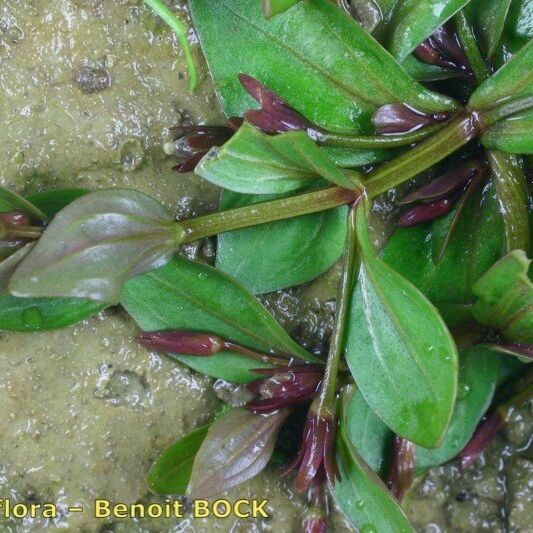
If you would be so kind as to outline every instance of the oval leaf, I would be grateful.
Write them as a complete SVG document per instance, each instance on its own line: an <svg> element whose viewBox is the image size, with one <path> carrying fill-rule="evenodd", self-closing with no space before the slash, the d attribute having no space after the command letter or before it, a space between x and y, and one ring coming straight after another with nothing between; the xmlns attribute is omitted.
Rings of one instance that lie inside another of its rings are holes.
<svg viewBox="0 0 533 533"><path fill-rule="evenodd" d="M428 91L409 77L405 71L358 23L327 0L312 0L298 3L288 12L280 14L269 21L263 17L260 0L221 0L214 2L207 0L190 0L191 14L223 108L228 116L242 116L245 111L257 105L239 84L238 75L244 73L254 77L280 96L313 123L330 130L360 133L373 131L370 119L375 108L388 103L405 103L422 111L432 112L455 108L455 104L449 99ZM231 39L220 40L220 35L232 35Z"/></svg>
<svg viewBox="0 0 533 533"><path fill-rule="evenodd" d="M346 233L347 208L343 206L335 209L221 234L218 237L216 266L239 281L252 292L258 294L272 291L308 282L320 275L333 265L342 254ZM221 209L228 209L265 201L265 197L237 194L224 190L221 199Z"/></svg>
<svg viewBox="0 0 533 533"><path fill-rule="evenodd" d="M254 477L264 469L271 457L279 430L289 411L282 410L266 415L255 414L243 408L232 409L215 420L209 429L205 438L195 458L187 492L192 498L203 498L215 496Z"/></svg>
<svg viewBox="0 0 533 533"><path fill-rule="evenodd" d="M290 355L311 361L319 360L295 343L260 302L237 282L210 266L189 261L180 257L175 257L164 267L129 280L126 284L120 302L143 331L182 329L212 333L234 342L265 353L271 352ZM179 360L204 374L236 382L244 382L257 379L257 374L250 373L250 369L266 366L256 361L228 351L211 357L175 356Z"/></svg>
<svg viewBox="0 0 533 533"><path fill-rule="evenodd" d="M166 495L171 494L185 494L190 478L195 457L203 442L211 425L204 425L181 438L167 449L163 453L152 467L148 476L148 481L150 488L154 493Z"/></svg>
<svg viewBox="0 0 533 533"><path fill-rule="evenodd" d="M345 417L342 417L337 440L337 462L341 479L336 481L332 489L332 494L336 502L344 513L351 524L360 531L376 531L380 533L404 533L414 531L400 506L380 479L365 462L351 443L347 434ZM350 400L345 396L344 403Z"/></svg>
<svg viewBox="0 0 533 533"><path fill-rule="evenodd" d="M472 321L471 308L475 301L471 287L502 254L503 248L503 224L493 184L489 182L485 187L475 192L462 211L454 231L450 236L450 227L455 217L457 208L444 217L431 222L408 228L398 228L389 240L383 251L382 259L422 291L439 310L450 326L460 325ZM444 242L448 237L448 245Z"/></svg>
<svg viewBox="0 0 533 533"><path fill-rule="evenodd" d="M92 316L104 309L105 305L93 301L76 298L18 298L7 293L7 282L18 263L13 265L10 274L4 281L4 286L0 288L0 330L28 332L33 331L42 331L66 327ZM83 189L59 189L36 193L28 196L27 200L51 219L56 213L75 199L89 192ZM29 245L28 252L33 245Z"/></svg>
<svg viewBox="0 0 533 533"><path fill-rule="evenodd" d="M266 194L275 194L288 192L310 186L323 177L335 184L348 188L353 188L353 184L342 172L303 131L290 132L273 136L262 133L248 123L244 123L230 140L220 148L213 148L200 162L195 169L195 173L207 180L226 189L243 193Z"/></svg>
<svg viewBox="0 0 533 533"><path fill-rule="evenodd" d="M473 288L474 294L479 298L473 309L474 316L480 323L497 329L508 339L513 342L527 344L533 344L533 284L529 278L528 273L531 262L522 250L514 250L492 266L477 282Z"/></svg>
<svg viewBox="0 0 533 533"><path fill-rule="evenodd" d="M427 447L437 447L446 430L453 411L457 382L457 353L455 344L444 322L432 304L409 282L376 257L369 236L364 207L359 207L357 215L357 230L362 260L360 273L351 304L346 343L346 359L357 384L369 406L397 434L417 444Z"/></svg>
<svg viewBox="0 0 533 533"><path fill-rule="evenodd" d="M144 194L124 189L109 189L88 194L74 201L57 214L36 245L16 270L10 281L9 289L14 296L27 297L78 297L112 304L118 302L123 284L131 276L162 265L170 258L176 248L178 239L171 217L159 203Z"/></svg>
<svg viewBox="0 0 533 533"><path fill-rule="evenodd" d="M486 348L479 346L472 348L460 358L458 395L453 415L444 439L441 445L434 449L429 449L418 446L416 450L416 468L418 474L428 469L451 460L461 451L471 438L478 424L491 404L498 378L499 370L499 357Z"/></svg>
<svg viewBox="0 0 533 533"><path fill-rule="evenodd" d="M346 408L345 425L346 434L351 443L369 466L374 471L381 475L385 475L385 469L389 462L388 455L391 446L393 435L391 431L384 423L369 407L360 391L356 390L351 397Z"/></svg>

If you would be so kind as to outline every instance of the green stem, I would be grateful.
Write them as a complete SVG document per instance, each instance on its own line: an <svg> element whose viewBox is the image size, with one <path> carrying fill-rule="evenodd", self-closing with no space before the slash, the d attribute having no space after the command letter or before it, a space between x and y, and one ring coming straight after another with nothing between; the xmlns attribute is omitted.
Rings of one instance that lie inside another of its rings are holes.
<svg viewBox="0 0 533 533"><path fill-rule="evenodd" d="M320 418L327 419L333 417L335 413L335 396L337 388L337 378L345 340L346 328L349 312L349 307L354 280L358 266L357 240L355 219L357 204L351 206L348 218L348 234L344 254L344 267L337 302L335 327L330 344L323 381L321 387L317 414Z"/></svg>
<svg viewBox="0 0 533 533"><path fill-rule="evenodd" d="M341 134L329 132L321 132L317 139L320 144L332 147L341 147L361 149L379 149L401 147L408 146L427 138L443 128L444 123L439 123L416 131L402 134L380 135L371 135L365 136L359 135Z"/></svg>
<svg viewBox="0 0 533 533"><path fill-rule="evenodd" d="M191 242L220 233L257 225L330 209L345 204L353 202L359 197L360 193L337 187L330 187L290 197L251 205L201 216L177 222L178 230L181 234L180 242L183 244Z"/></svg>
<svg viewBox="0 0 533 533"><path fill-rule="evenodd" d="M175 33L177 36L183 49L189 74L189 88L192 94L195 90L197 79L196 69L187 37L188 28L186 24L179 20L176 16L167 6L162 0L144 0L145 4L151 8Z"/></svg>
<svg viewBox="0 0 533 533"><path fill-rule="evenodd" d="M478 84L482 83L486 79L491 75L477 45L477 41L472 28L463 10L461 10L455 17L455 22L458 35L464 51L467 57L470 66Z"/></svg>
<svg viewBox="0 0 533 533"><path fill-rule="evenodd" d="M29 240L37 239L43 234L44 228L37 226L9 225L5 224L0 224L0 238L10 238L31 239Z"/></svg>
<svg viewBox="0 0 533 533"><path fill-rule="evenodd" d="M394 159L381 165L368 175L364 182L369 197L372 198L408 180L426 170L457 150L475 137L481 132L477 114L463 114L450 121L446 127L438 132L433 136L405 153Z"/></svg>

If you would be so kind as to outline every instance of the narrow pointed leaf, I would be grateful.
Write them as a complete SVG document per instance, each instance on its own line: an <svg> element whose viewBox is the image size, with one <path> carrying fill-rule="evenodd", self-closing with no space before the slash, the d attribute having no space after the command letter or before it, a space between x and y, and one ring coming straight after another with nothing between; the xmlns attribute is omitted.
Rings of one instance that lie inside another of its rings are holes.
<svg viewBox="0 0 533 533"><path fill-rule="evenodd" d="M358 282L352 299L346 344L346 359L357 385L372 410L397 434L417 444L427 447L437 447L447 428L454 406L457 382L457 353L455 344L444 322L437 311L421 292L376 256L369 238L365 210L358 208L357 228L362 260Z"/></svg>
<svg viewBox="0 0 533 533"><path fill-rule="evenodd" d="M421 43L456 13L466 5L471 0L403 0L396 3L389 22L387 26L388 34L387 48L396 59L402 61Z"/></svg>
<svg viewBox="0 0 533 533"><path fill-rule="evenodd" d="M210 425L204 425L181 438L164 451L152 467L148 476L148 481L150 488L154 493L166 495L173 494L185 494L189 482L194 460L208 432Z"/></svg>
<svg viewBox="0 0 533 533"><path fill-rule="evenodd" d="M279 95L314 124L331 130L359 133L372 131L370 118L376 108L387 103L405 103L419 110L431 112L453 109L455 105L451 100L430 92L411 79L401 67L358 23L327 0L311 0L300 2L288 11L268 20L263 17L260 0L221 1L192 0L190 4L191 14L223 108L228 116L242 116L245 111L258 105L241 87L238 78L240 72L251 75ZM233 36L220 47L220 34Z"/></svg>
<svg viewBox="0 0 533 533"><path fill-rule="evenodd" d="M471 438L477 426L492 402L499 372L499 359L498 355L481 346L472 348L460 356L458 395L453 415L442 444L437 448L429 449L418 446L416 450L416 472L421 473L428 469L451 460L461 451Z"/></svg>
<svg viewBox="0 0 533 533"><path fill-rule="evenodd" d="M531 262L522 250L514 250L492 266L474 285L473 290L478 299L473 309L474 317L481 323L499 330L509 341L526 344L533 344L533 284L528 275Z"/></svg>
<svg viewBox="0 0 533 533"><path fill-rule="evenodd" d="M500 103L505 100L518 99L526 97L533 97L533 73L531 66L533 63L533 40L531 40L494 74L478 87L471 97L469 103L469 107L473 109L483 109L492 107Z"/></svg>
<svg viewBox="0 0 533 533"><path fill-rule="evenodd" d="M15 331L41 331L55 329L69 326L96 314L105 308L105 305L93 301L76 298L18 298L8 293L5 286L0 288L0 330ZM75 199L89 192L82 189L59 189L36 193L28 196L27 200L29 201L49 218L53 218L55 214ZM28 252L34 246L30 243L24 252ZM11 263L13 267L11 273L17 265Z"/></svg>
<svg viewBox="0 0 533 533"><path fill-rule="evenodd" d="M31 250L35 243L27 243L27 244L0 262L0 299L2 294L6 293L7 291L9 281L12 275L18 266Z"/></svg>
<svg viewBox="0 0 533 533"><path fill-rule="evenodd" d="M72 297L85 298L110 304L118 302L123 284L131 276L162 265L172 256L179 242L172 218L160 204L144 194L124 189L109 189L88 194L77 199L57 214L36 245L16 270L8 287L14 296L27 297Z"/></svg>
<svg viewBox="0 0 533 533"><path fill-rule="evenodd" d="M497 195L504 225L505 249L509 251L516 249L521 249L528 252L530 248L530 219L527 201L527 181L521 160L515 156L500 152L492 151L487 154L492 171L492 178Z"/></svg>
<svg viewBox="0 0 533 533"><path fill-rule="evenodd" d="M279 430L289 411L282 410L266 415L255 414L243 408L237 408L229 411L215 420L210 427L195 458L187 492L192 498L203 498L215 496L254 477L264 469L271 457Z"/></svg>
<svg viewBox="0 0 533 533"><path fill-rule="evenodd" d="M491 57L500 41L512 0L475 0L469 4L469 11L475 27L477 36L482 45L482 49L486 56Z"/></svg>
<svg viewBox="0 0 533 533"><path fill-rule="evenodd" d="M339 433L336 444L337 450L337 462L340 474L340 479L336 481L332 489L332 494L335 500L353 527L360 531L377 531L381 533L405 533L414 531L402 509L381 480L365 462L350 440L346 430L346 421L343 415L339 429ZM350 400L345 396L343 404Z"/></svg>
<svg viewBox="0 0 533 533"><path fill-rule="evenodd" d="M260 302L242 286L231 278L210 266L189 261L180 257L175 257L164 267L131 279L126 285L121 298L121 303L143 331L182 329L212 333L241 345L267 353L272 352L300 357L307 360L317 360L295 343ZM203 372L213 376L228 379L235 371L234 381L241 381L248 375L250 381L258 376L250 373L243 374L246 369L264 366L256 361L236 355L242 365L235 366L224 358L224 353L211 357L198 358L181 356L175 358L188 364L193 363Z"/></svg>
<svg viewBox="0 0 533 533"><path fill-rule="evenodd" d="M289 192L312 185L322 178L346 188L353 188L353 183L342 172L303 131L291 132L272 136L262 133L248 123L244 123L235 135L221 148L214 148L200 161L195 170L198 175L219 186L236 192L258 194L276 194Z"/></svg>
<svg viewBox="0 0 533 533"><path fill-rule="evenodd" d="M312 280L324 272L336 262L342 254L346 233L346 224L347 208L343 206L331 210L275 222L231 232L219 234L218 239L216 266L239 281L252 292L258 294L301 284ZM245 195L224 191L221 198L221 209L238 207L265 200L265 197Z"/></svg>
<svg viewBox="0 0 533 533"><path fill-rule="evenodd" d="M388 242L383 251L383 260L422 291L439 310L450 326L457 326L473 320L471 310L475 300L471 286L502 256L504 244L503 224L493 183L489 181L485 186L478 189L464 207L455 228L442 254L443 241L449 234L450 226L455 218L457 208L441 219L414 227L397 229Z"/></svg>

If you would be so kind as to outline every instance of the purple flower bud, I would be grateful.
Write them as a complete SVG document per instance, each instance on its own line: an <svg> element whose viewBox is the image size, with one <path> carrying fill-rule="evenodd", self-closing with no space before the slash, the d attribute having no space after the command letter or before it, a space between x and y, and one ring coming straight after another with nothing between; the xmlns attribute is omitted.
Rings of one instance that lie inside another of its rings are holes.
<svg viewBox="0 0 533 533"><path fill-rule="evenodd" d="M377 109L371 119L377 134L398 134L412 132L417 130L437 123L446 119L448 114L443 113L439 113L428 115L423 113L403 104L395 103L397 104L387 104Z"/></svg>
<svg viewBox="0 0 533 533"><path fill-rule="evenodd" d="M261 105L261 109L257 110L250 110L244 113L244 118L253 125L265 133L274 134L282 133L290 131L307 131L312 137L316 137L319 133L312 123L291 107L281 98L266 87L253 77L245 74L240 74L239 79L244 89Z"/></svg>
<svg viewBox="0 0 533 533"><path fill-rule="evenodd" d="M476 175L485 173L487 169L487 164L479 160L472 160L434 179L406 196L402 200L395 202L399 205L405 205L419 201L426 202L434 202L451 196L459 190L463 190Z"/></svg>
<svg viewBox="0 0 533 533"><path fill-rule="evenodd" d="M427 39L415 49L414 54L422 61L429 64L433 64L445 68L459 71L462 73L470 73L470 67L466 56L455 32L450 30L443 26L441 26Z"/></svg>
<svg viewBox="0 0 533 533"><path fill-rule="evenodd" d="M317 399L315 399L309 410L302 436L302 441L300 449L294 460L282 470L282 475L286 475L298 467L298 471L295 481L295 488L299 493L307 490L312 482L324 473L328 482L331 486L339 476L334 454L334 447L337 422L334 418L320 418L316 413L316 405Z"/></svg>
<svg viewBox="0 0 533 533"><path fill-rule="evenodd" d="M399 218L396 224L397 227L409 227L441 217L448 213L454 206L456 199L451 199L447 198L435 202L417 205L406 212Z"/></svg>
<svg viewBox="0 0 533 533"><path fill-rule="evenodd" d="M311 402L315 396L323 377L323 366L310 365L295 365L287 367L267 369L255 369L254 372L269 375L271 377L256 380L247 385L248 390L257 397L246 405L249 410L259 413L268 413L286 407Z"/></svg>
<svg viewBox="0 0 533 533"><path fill-rule="evenodd" d="M189 172L193 170L201 159L212 147L223 145L232 135L234 130L230 127L218 126L178 126L169 128L178 135L175 141L165 144L164 149L168 155L175 155L182 161L178 164L172 168L179 172Z"/></svg>
<svg viewBox="0 0 533 533"><path fill-rule="evenodd" d="M218 337L213 335L188 331L176 330L172 331L144 332L139 333L137 338L142 345L147 348L162 352L202 356L211 356L223 350L224 346L224 341Z"/></svg>
<svg viewBox="0 0 533 533"><path fill-rule="evenodd" d="M386 483L393 496L401 503L405 494L412 485L414 480L415 464L415 455L416 449L413 443L396 435L393 440L392 449L392 459L390 471Z"/></svg>

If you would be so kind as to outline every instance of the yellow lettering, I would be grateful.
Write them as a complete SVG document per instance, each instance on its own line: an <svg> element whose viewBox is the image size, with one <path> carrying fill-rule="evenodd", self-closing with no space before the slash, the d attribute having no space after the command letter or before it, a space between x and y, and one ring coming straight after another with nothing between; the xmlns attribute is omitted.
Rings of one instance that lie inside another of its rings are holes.
<svg viewBox="0 0 533 533"><path fill-rule="evenodd" d="M111 515L110 508L110 502L107 500L101 500L97 499L96 501L95 499L95 509L94 514L95 518L107 518Z"/></svg>
<svg viewBox="0 0 533 533"><path fill-rule="evenodd" d="M51 519L56 518L57 518L57 509L55 504L44 504L43 509L43 518Z"/></svg>
<svg viewBox="0 0 533 533"><path fill-rule="evenodd" d="M268 503L268 500L263 500L259 503L257 500L253 500L252 503L252 516L256 519L259 515L260 516L264 518L268 518L269 517L268 513L264 510L264 506Z"/></svg>
<svg viewBox="0 0 533 533"><path fill-rule="evenodd" d="M234 504L234 513L236 517L241 518L246 518L250 517L250 513L249 511L243 512L242 513L240 509L241 505L249 506L250 502L245 499L241 499L243 500L237 500Z"/></svg>
<svg viewBox="0 0 533 533"><path fill-rule="evenodd" d="M157 518L161 517L163 513L163 509L161 505L157 504L150 504L147 509L147 513L150 518Z"/></svg>
<svg viewBox="0 0 533 533"><path fill-rule="evenodd" d="M194 512L193 516L197 518L203 518L209 516L210 513L207 500L194 500Z"/></svg>

